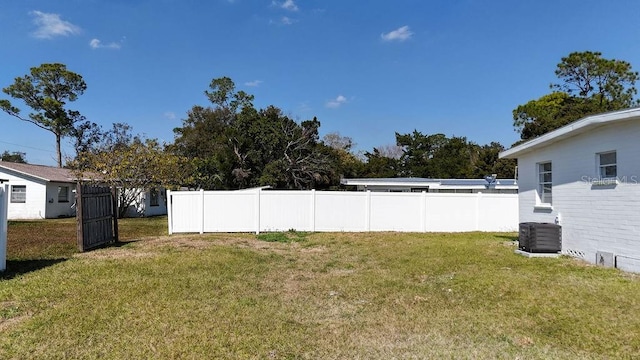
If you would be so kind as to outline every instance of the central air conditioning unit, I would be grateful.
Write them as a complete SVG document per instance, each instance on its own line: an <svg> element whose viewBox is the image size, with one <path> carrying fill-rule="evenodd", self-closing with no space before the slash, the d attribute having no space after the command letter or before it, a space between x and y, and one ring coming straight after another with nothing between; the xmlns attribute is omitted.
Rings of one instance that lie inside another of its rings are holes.
<svg viewBox="0 0 640 360"><path fill-rule="evenodd" d="M528 222L519 224L519 250L532 253L557 253L561 251L561 226L553 223L543 223Z"/></svg>

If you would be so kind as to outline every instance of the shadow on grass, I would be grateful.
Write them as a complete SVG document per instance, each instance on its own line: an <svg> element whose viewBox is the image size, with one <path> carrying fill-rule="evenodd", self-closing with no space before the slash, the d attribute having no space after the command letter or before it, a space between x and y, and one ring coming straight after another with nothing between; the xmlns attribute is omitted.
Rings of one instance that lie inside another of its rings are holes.
<svg viewBox="0 0 640 360"><path fill-rule="evenodd" d="M6 269L4 272L0 272L0 280L7 280L35 271L40 270L45 268L67 260L66 258L59 258L57 259L49 259L11 260L7 260L6 265Z"/></svg>
<svg viewBox="0 0 640 360"><path fill-rule="evenodd" d="M496 235L497 238L500 238L512 241L518 241L519 239L518 235L511 236L507 235Z"/></svg>

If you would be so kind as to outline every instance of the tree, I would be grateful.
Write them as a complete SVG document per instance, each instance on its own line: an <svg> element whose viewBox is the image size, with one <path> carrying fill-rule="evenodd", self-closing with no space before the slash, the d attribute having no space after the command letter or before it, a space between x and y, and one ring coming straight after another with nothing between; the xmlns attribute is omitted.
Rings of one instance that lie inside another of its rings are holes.
<svg viewBox="0 0 640 360"><path fill-rule="evenodd" d="M0 100L0 108L7 113L19 119L33 124L54 134L56 139L56 151L58 167L62 167L61 139L74 133L75 124L83 120L83 116L77 111L65 109L66 103L75 101L79 95L83 94L86 89L86 84L80 75L67 70L65 64L53 63L31 68L30 74L16 78L13 84L3 89L3 92L16 99L20 99L33 110L27 117L21 116L19 108L13 106L9 100Z"/></svg>
<svg viewBox="0 0 640 360"><path fill-rule="evenodd" d="M470 141L465 137L448 137L442 134L425 135L415 129L411 134L396 134L397 144L403 148L403 153L399 160L400 172L401 176L436 178L482 178L487 175L495 174L499 177L512 178L516 162L506 159L499 159L499 153L505 149L500 143L494 142L482 146Z"/></svg>
<svg viewBox="0 0 640 360"><path fill-rule="evenodd" d="M444 134L425 135L415 129L414 132L409 134L402 134L396 133L396 143L403 148L403 154L400 159L400 164L401 170L399 175L409 177L435 177L432 160L438 152L449 140Z"/></svg>
<svg viewBox="0 0 640 360"><path fill-rule="evenodd" d="M325 135L318 147L317 151L322 152L328 159L331 163L332 174L333 178L330 179L331 187L336 188L338 187L342 178L353 178L360 177L364 169L363 155L354 153L353 148L355 144L352 138L347 136L343 136L338 132L332 132Z"/></svg>
<svg viewBox="0 0 640 360"><path fill-rule="evenodd" d="M114 125L111 130L101 133L101 141L95 144L77 156L76 160L70 163L76 170L82 178L89 178L97 182L105 183L118 188L119 217L125 216L128 208L133 205L137 206L142 194L147 190L158 187L177 187L188 181L185 177L189 172L189 164L185 159L165 151L160 143L155 139L146 139L132 134L130 125L119 123Z"/></svg>
<svg viewBox="0 0 640 360"><path fill-rule="evenodd" d="M429 177L434 178L473 178L473 167L477 159L478 145L468 141L466 137L456 137L454 136L445 140L442 144L435 152L428 165L429 173Z"/></svg>
<svg viewBox="0 0 640 360"><path fill-rule="evenodd" d="M354 143L352 138L347 136L343 136L338 132L332 132L325 135L322 140L324 144L331 148L338 150L350 151L353 147Z"/></svg>
<svg viewBox="0 0 640 360"><path fill-rule="evenodd" d="M297 189L310 189L328 185L332 176L332 169L330 159L318 149L323 145L318 143L318 130L320 123L316 118L298 124L285 116L280 122L281 133L277 134L282 137L284 146L280 149L282 155L277 155L275 161L268 162L260 179L260 183L264 185L272 185L278 188Z"/></svg>
<svg viewBox="0 0 640 360"><path fill-rule="evenodd" d="M0 156L0 161L19 163L27 163L26 158L26 153L22 152L10 152L5 150Z"/></svg>
<svg viewBox="0 0 640 360"><path fill-rule="evenodd" d="M363 171L363 176L369 178L389 178L398 176L400 173L400 163L399 159L386 156L377 148L374 148L372 152L366 152L364 155L366 160Z"/></svg>
<svg viewBox="0 0 640 360"><path fill-rule="evenodd" d="M236 189L257 186L270 185L277 188L309 188L328 185L335 177L329 157L319 139L318 130L320 123L316 118L299 123L284 115L278 107L271 106L258 110L252 106L253 96L236 90L233 81L224 77L211 80L210 91L204 91L214 107L194 106L180 128L174 129L175 140L170 149L176 154L189 158L194 166L193 187L211 189Z"/></svg>
<svg viewBox="0 0 640 360"><path fill-rule="evenodd" d="M638 93L634 85L639 73L633 71L630 63L619 60L602 58L600 52L584 51L586 52L574 52L562 58L555 71L556 76L563 82L556 84L552 84L551 88L585 99L591 99L597 106L599 111L611 111L630 107L639 103L632 98Z"/></svg>
<svg viewBox="0 0 640 360"><path fill-rule="evenodd" d="M631 70L631 66L628 62L612 59L603 59L600 52L574 52L562 58L556 69L555 73L561 82L551 85L553 92L519 106L513 110L514 127L523 141L542 135L586 116L598 113L623 109L638 105L638 101L633 99L636 93L635 83L638 78L638 73Z"/></svg>
<svg viewBox="0 0 640 360"><path fill-rule="evenodd" d="M499 159L499 153L505 150L504 146L497 142L492 142L489 144L478 147L478 151L475 163L473 165L473 178L483 178L489 175L496 174L498 178L512 179L515 178L515 170L517 163L515 159Z"/></svg>

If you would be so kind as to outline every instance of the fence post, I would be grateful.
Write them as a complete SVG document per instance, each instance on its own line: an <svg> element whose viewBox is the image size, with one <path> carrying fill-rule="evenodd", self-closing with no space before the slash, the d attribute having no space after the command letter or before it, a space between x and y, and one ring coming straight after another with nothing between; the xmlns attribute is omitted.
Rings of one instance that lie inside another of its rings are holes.
<svg viewBox="0 0 640 360"><path fill-rule="evenodd" d="M310 227L312 232L315 232L315 224L316 210L315 212L316 206L316 190L312 188L311 193L311 216L310 221L311 219L311 225Z"/></svg>
<svg viewBox="0 0 640 360"><path fill-rule="evenodd" d="M80 252L84 251L84 239L83 222L84 216L82 196L84 188L80 182L76 182L76 212L77 230L76 228L77 234L77 246Z"/></svg>
<svg viewBox="0 0 640 360"><path fill-rule="evenodd" d="M260 232L261 217L260 204L262 188L261 190L260 188L256 190L255 205L254 203L255 209L255 217L254 222L255 220L255 233L257 236Z"/></svg>
<svg viewBox="0 0 640 360"><path fill-rule="evenodd" d="M168 229L168 234L171 235L172 233L172 201L171 190L166 190L167 209Z"/></svg>
<svg viewBox="0 0 640 360"><path fill-rule="evenodd" d="M118 220L119 216L118 205L118 190L116 186L112 186L110 190L111 194L112 208L112 212L113 234L113 239L115 243L119 242L119 235Z"/></svg>
<svg viewBox="0 0 640 360"><path fill-rule="evenodd" d="M204 189L201 189L200 192L200 229L199 233L202 234L204 233L205 221L205 206L204 202L205 194Z"/></svg>
<svg viewBox="0 0 640 360"><path fill-rule="evenodd" d="M476 197L475 212L475 231L479 231L480 229L480 203L482 195L482 192L478 192Z"/></svg>
<svg viewBox="0 0 640 360"><path fill-rule="evenodd" d="M422 232L426 232L427 230L427 222L426 218L427 214L427 195L426 191L421 191L421 228Z"/></svg>
<svg viewBox="0 0 640 360"><path fill-rule="evenodd" d="M0 180L0 272L5 271L6 269L7 240L7 232L8 224L7 220L8 212L8 208L9 188L7 184L3 184L3 180Z"/></svg>
<svg viewBox="0 0 640 360"><path fill-rule="evenodd" d="M365 231L369 232L370 231L371 211L371 191L367 189L366 193L365 212L366 219L365 220Z"/></svg>

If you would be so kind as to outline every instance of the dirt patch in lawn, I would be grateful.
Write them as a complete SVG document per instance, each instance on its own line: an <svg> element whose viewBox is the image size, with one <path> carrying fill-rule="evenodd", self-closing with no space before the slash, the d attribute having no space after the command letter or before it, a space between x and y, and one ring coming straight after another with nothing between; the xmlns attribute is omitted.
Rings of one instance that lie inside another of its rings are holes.
<svg viewBox="0 0 640 360"><path fill-rule="evenodd" d="M107 248L105 249L100 249L83 253L76 254L74 257L82 259L96 259L101 260L124 259L132 259L149 258L157 255L152 252L145 252L138 249L132 248Z"/></svg>

